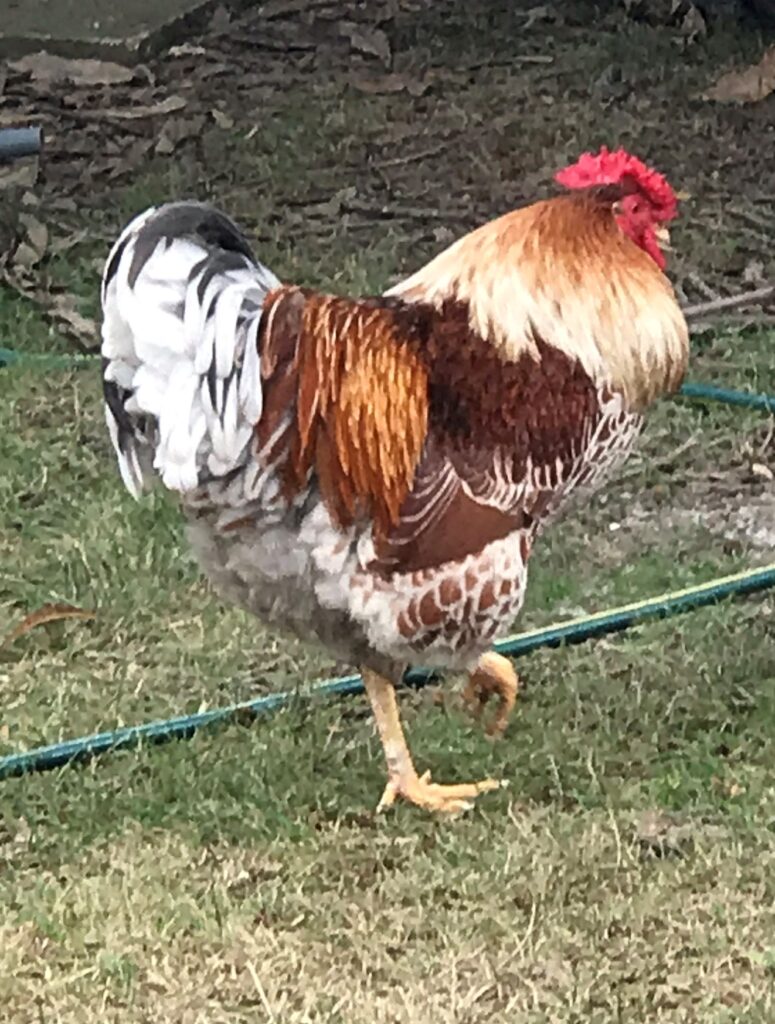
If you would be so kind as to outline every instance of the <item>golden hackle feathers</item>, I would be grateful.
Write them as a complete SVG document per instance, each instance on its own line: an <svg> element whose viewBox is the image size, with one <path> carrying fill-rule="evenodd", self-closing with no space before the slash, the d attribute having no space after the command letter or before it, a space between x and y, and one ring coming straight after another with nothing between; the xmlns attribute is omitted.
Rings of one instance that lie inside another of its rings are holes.
<svg viewBox="0 0 775 1024"><path fill-rule="evenodd" d="M660 394L674 390L682 379L688 356L688 331L671 286L650 257L624 235L615 222L612 201L594 194L578 193L539 202L508 214L462 238L390 292L409 301L430 302L439 308L450 297L469 304L471 328L497 348L505 359L516 360L526 351L537 358L536 340L540 338L579 362L593 379L621 391L632 409L642 409Z"/></svg>

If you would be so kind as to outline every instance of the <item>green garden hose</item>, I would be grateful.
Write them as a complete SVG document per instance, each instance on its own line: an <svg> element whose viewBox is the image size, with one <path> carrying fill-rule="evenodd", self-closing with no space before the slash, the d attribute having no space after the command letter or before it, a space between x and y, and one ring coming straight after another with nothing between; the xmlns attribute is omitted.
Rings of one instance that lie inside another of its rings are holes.
<svg viewBox="0 0 775 1024"><path fill-rule="evenodd" d="M102 754L136 747L144 743L155 744L192 737L200 728L248 716L267 714L286 706L295 698L340 697L364 692L360 675L349 675L322 682L303 695L292 690L202 712L99 733L38 748L0 758L0 779L53 769ZM494 645L499 652L512 657L523 656L539 648L576 643L631 627L643 621L667 617L719 602L730 597L743 595L775 586L775 568L775 564L763 568L748 570L700 585L642 600L621 607L515 635ZM690 399L706 400L767 411L775 410L775 396L755 394L698 383L686 383L679 394ZM93 365L94 355L27 354L0 348L0 367L20 364L37 366L41 369L74 368ZM403 684L420 688L435 676L432 672L415 669L407 672Z"/></svg>
<svg viewBox="0 0 775 1024"><path fill-rule="evenodd" d="M287 706L293 700L349 696L364 692L360 675L348 675L319 683L306 693L290 690L202 712L96 734L38 748L0 758L0 779L58 768L75 761L83 761L98 755L148 744L156 744L190 737L203 727L270 713ZM664 618L775 586L775 564L760 569L748 570L691 587L635 602L613 609L517 634L494 645L497 651L510 657L524 656L542 647L553 647L576 643L628 628L647 620ZM403 684L416 688L424 686L436 676L433 672L414 669L406 673Z"/></svg>

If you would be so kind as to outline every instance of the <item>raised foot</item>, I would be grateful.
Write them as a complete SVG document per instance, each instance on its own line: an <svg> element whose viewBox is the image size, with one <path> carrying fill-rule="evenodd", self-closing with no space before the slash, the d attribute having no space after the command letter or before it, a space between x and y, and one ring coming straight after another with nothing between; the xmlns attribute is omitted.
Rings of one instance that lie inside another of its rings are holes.
<svg viewBox="0 0 775 1024"><path fill-rule="evenodd" d="M427 810L444 814L457 815L471 808L476 797L483 793L498 789L505 786L506 782L490 779L486 779L479 782L448 785L431 783L429 771L420 776L413 774L405 778L397 777L389 780L376 811L381 812L392 806L399 797Z"/></svg>
<svg viewBox="0 0 775 1024"><path fill-rule="evenodd" d="M491 698L496 697L497 701L496 711L486 726L486 733L493 738L500 737L505 730L516 701L518 689L518 677L511 662L506 658L494 652L486 652L480 659L476 668L470 674L462 695L470 713L477 720L481 719L485 706Z"/></svg>

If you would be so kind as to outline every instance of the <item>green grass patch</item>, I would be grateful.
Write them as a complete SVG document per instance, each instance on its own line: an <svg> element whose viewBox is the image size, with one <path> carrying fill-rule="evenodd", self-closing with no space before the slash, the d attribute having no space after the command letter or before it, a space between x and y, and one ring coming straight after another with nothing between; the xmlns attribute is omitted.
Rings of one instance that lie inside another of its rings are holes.
<svg viewBox="0 0 775 1024"><path fill-rule="evenodd" d="M478 1024L498 1020L533 1024L686 1023L771 1024L775 1010L775 756L775 599L762 594L563 650L540 651L518 662L524 690L505 739L493 746L462 712L454 681L401 699L416 763L444 782L495 774L510 783L457 823L438 822L405 806L378 820L372 812L384 783L381 751L364 700L295 702L270 718L203 731L190 741L118 753L93 763L0 783L0 1002L3 1022L154 1024ZM492 134L467 146L447 174L402 163L375 168L410 142L401 97L356 94L339 78L289 90L261 115L261 132L203 133L197 160L158 163L103 205L79 214L95 236L46 269L94 314L102 240L147 204L182 195L213 198L249 227L261 258L285 278L342 291L377 292L403 267L416 266L492 187L498 204L515 199L509 182L578 147L657 132L640 105L591 103L587 83L628 54L648 52L653 88L679 72L689 96L701 87L700 62L678 61L673 43L642 27L579 41L574 23L556 27L560 104L544 103L545 77L528 89L522 67L459 68L482 57L462 8L452 29L418 15L415 33L392 40L436 62L439 93L412 99L414 114L451 139L462 124ZM135 504L122 488L103 421L98 364L70 372L23 365L0 371L0 631L50 601L92 610L95 619L42 626L0 648L0 755L94 731L175 715L306 684L341 671L325 652L273 632L212 596L185 545L175 501L161 493ZM773 486L750 467L771 460L771 422L766 416L704 403L665 401L652 415L640 449L610 488L551 528L533 555L528 601L516 631L684 587L772 560ZM701 338L692 379L773 392L770 331ZM67 350L32 305L0 289L0 345L33 353ZM439 206L441 215L418 228L416 213L366 224L342 210L336 193L355 186L362 203ZM494 58L509 61L523 19L510 11L493 15ZM526 148L520 119L538 105ZM454 216L437 199L442 179Z"/></svg>

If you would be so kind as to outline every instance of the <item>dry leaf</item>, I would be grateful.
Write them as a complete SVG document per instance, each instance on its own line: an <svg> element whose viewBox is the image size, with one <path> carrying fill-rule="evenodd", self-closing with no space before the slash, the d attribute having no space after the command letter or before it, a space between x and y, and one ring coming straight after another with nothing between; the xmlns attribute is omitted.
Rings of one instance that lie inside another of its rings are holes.
<svg viewBox="0 0 775 1024"><path fill-rule="evenodd" d="M433 230L433 239L440 245L446 246L454 241L457 236L455 232L448 226L444 225L440 225Z"/></svg>
<svg viewBox="0 0 775 1024"><path fill-rule="evenodd" d="M18 222L24 230L24 237L14 251L12 259L14 267L22 271L29 271L40 263L46 253L48 242L48 231L44 224L28 213L19 214Z"/></svg>
<svg viewBox="0 0 775 1024"><path fill-rule="evenodd" d="M404 91L415 97L422 96L430 87L430 82L422 81L396 73L367 78L353 78L351 82L352 86L362 92L375 95L398 93Z"/></svg>
<svg viewBox="0 0 775 1024"><path fill-rule="evenodd" d="M19 221L24 227L29 244L39 253L41 257L45 254L48 243L48 230L46 226L34 216L26 212L19 215Z"/></svg>
<svg viewBox="0 0 775 1024"><path fill-rule="evenodd" d="M522 31L527 30L537 23L556 20L556 12L548 5L541 5L530 8L525 13L526 19L522 27Z"/></svg>
<svg viewBox="0 0 775 1024"><path fill-rule="evenodd" d="M69 251L91 237L91 231L87 227L73 232L66 236L53 238L48 250L52 255L59 255ZM100 267L104 266L104 259L100 259Z"/></svg>
<svg viewBox="0 0 775 1024"><path fill-rule="evenodd" d="M233 128L235 124L234 119L224 112L216 108L211 111L211 115L217 126L222 129L227 130Z"/></svg>
<svg viewBox="0 0 775 1024"><path fill-rule="evenodd" d="M123 152L120 159L116 161L114 175L127 171L143 163L148 154L153 147L153 139L145 138L135 139Z"/></svg>
<svg viewBox="0 0 775 1024"><path fill-rule="evenodd" d="M759 286L767 283L767 278L763 261L759 259L752 259L747 262L742 274L742 279L745 284Z"/></svg>
<svg viewBox="0 0 775 1024"><path fill-rule="evenodd" d="M385 32L380 29L368 29L350 22L341 22L339 32L349 40L352 49L370 56L374 56L381 60L385 66L389 66L392 58L392 53L389 40Z"/></svg>
<svg viewBox="0 0 775 1024"><path fill-rule="evenodd" d="M39 161L36 157L25 160L21 160L8 165L0 165L0 191L12 188L28 188L34 185L38 179L39 169Z"/></svg>
<svg viewBox="0 0 775 1024"><path fill-rule="evenodd" d="M209 61L197 67L196 72L196 77L199 82L203 82L215 77L229 75L231 69L227 63L216 61ZM242 78L242 83L248 88L249 84Z"/></svg>
<svg viewBox="0 0 775 1024"><path fill-rule="evenodd" d="M700 10L692 4L686 12L681 20L680 27L681 32L686 38L688 42L694 42L701 38L707 36L708 30L706 21Z"/></svg>
<svg viewBox="0 0 775 1024"><path fill-rule="evenodd" d="M702 99L719 102L751 103L760 101L775 90L775 46L771 46L764 54L759 62L739 71L732 71L722 75L710 89L702 95Z"/></svg>
<svg viewBox="0 0 775 1024"><path fill-rule="evenodd" d="M77 203L71 197L63 196L57 196L48 200L48 204L49 208L60 212L71 213L77 213L79 208Z"/></svg>
<svg viewBox="0 0 775 1024"><path fill-rule="evenodd" d="M204 46L187 43L173 46L166 53L172 57L195 56L203 56L208 53Z"/></svg>
<svg viewBox="0 0 775 1024"><path fill-rule="evenodd" d="M111 108L100 110L100 116L106 119L123 120L130 120L173 113L186 107L186 99L179 95L172 95L154 104L148 105L135 105L124 108Z"/></svg>
<svg viewBox="0 0 775 1024"><path fill-rule="evenodd" d="M65 294L50 297L45 311L58 325L62 329L72 337L83 351L96 351L99 345L99 330L96 321L83 315L76 309L74 299L70 296Z"/></svg>
<svg viewBox="0 0 775 1024"><path fill-rule="evenodd" d="M37 286L37 278L14 263L13 273L7 272L2 276L2 283L38 305L43 315L50 320L73 340L81 352L91 353L99 350L99 332L95 321L80 314L75 305L75 301L70 294L54 294L42 291Z"/></svg>
<svg viewBox="0 0 775 1024"><path fill-rule="evenodd" d="M163 131L154 147L154 152L158 155L167 156L172 154L175 149L175 144L169 136Z"/></svg>
<svg viewBox="0 0 775 1024"><path fill-rule="evenodd" d="M45 605L28 615L13 629L6 635L0 643L0 648L9 645L38 626L53 622L70 619L92 620L96 617L94 612L88 611L64 603L52 603Z"/></svg>
<svg viewBox="0 0 775 1024"><path fill-rule="evenodd" d="M198 137L201 133L205 120L203 116L199 115L187 119L183 118L178 118L166 123L154 148L157 154L167 155L172 154L179 144L191 138Z"/></svg>
<svg viewBox="0 0 775 1024"><path fill-rule="evenodd" d="M13 254L12 261L15 268L22 271L28 271L35 267L40 261L40 256L36 251L29 243L22 241L16 248Z"/></svg>
<svg viewBox="0 0 775 1024"><path fill-rule="evenodd" d="M7 65L12 69L24 73L29 73L33 81L48 85L58 82L65 81L75 85L112 85L130 82L134 77L134 71L116 63L90 59L67 59L42 51L28 55Z"/></svg>
<svg viewBox="0 0 775 1024"><path fill-rule="evenodd" d="M309 208L314 214L329 218L336 217L340 215L345 207L357 198L357 188L353 186L349 186L340 190L327 200L321 203L314 204L314 206Z"/></svg>
<svg viewBox="0 0 775 1024"><path fill-rule="evenodd" d="M753 463L751 466L751 473L756 477L770 481L772 481L775 477L771 469L766 465L759 463Z"/></svg>
<svg viewBox="0 0 775 1024"><path fill-rule="evenodd" d="M210 19L210 30L215 33L220 33L225 31L230 27L231 21L231 15L228 9L221 3L214 11Z"/></svg>

